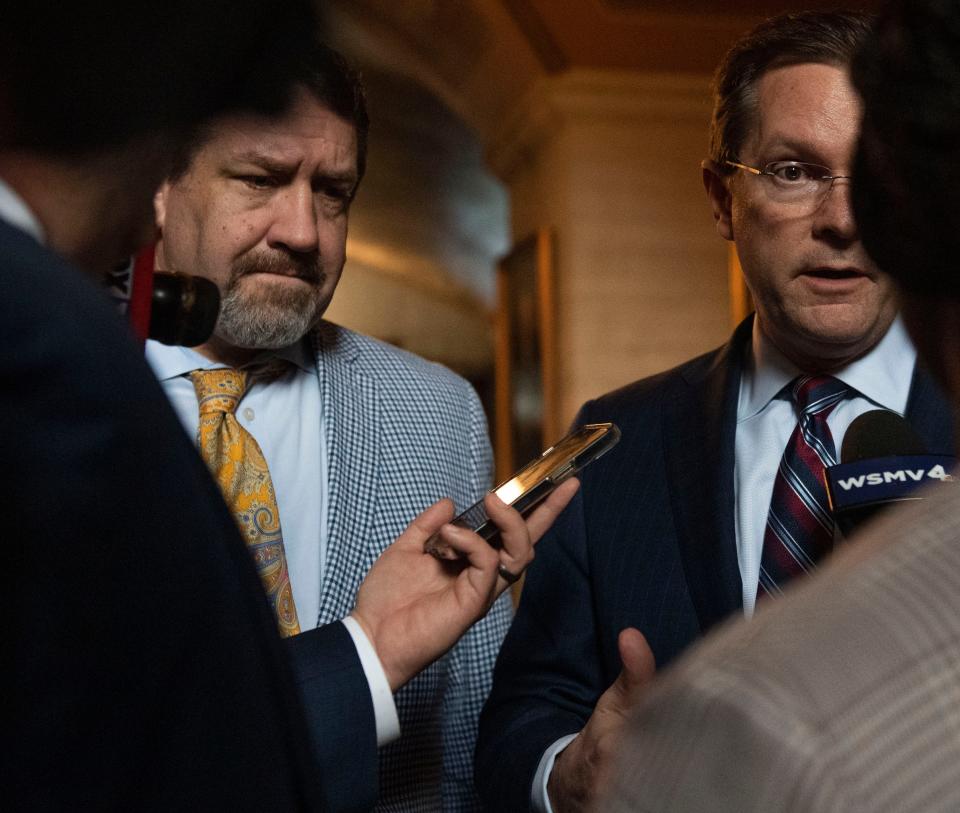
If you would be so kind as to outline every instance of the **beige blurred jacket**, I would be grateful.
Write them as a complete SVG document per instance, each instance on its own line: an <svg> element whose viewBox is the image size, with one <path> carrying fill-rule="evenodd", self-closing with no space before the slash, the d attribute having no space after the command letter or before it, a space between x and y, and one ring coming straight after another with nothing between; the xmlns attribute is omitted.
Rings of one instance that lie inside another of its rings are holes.
<svg viewBox="0 0 960 813"><path fill-rule="evenodd" d="M631 722L603 811L811 811L960 811L960 484L938 486L928 500L892 513L868 529L816 575L758 613L753 620L733 622L692 651L662 677Z"/></svg>

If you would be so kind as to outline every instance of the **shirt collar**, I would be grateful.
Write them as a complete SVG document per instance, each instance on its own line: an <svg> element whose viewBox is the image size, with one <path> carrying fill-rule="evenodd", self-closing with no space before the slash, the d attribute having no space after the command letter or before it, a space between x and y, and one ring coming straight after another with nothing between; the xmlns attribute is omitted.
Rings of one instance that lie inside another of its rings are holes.
<svg viewBox="0 0 960 813"><path fill-rule="evenodd" d="M146 344L145 352L146 358L158 380L162 382L185 375L194 370L227 368L228 365L214 361L202 355L192 348L165 345L157 341L149 340ZM291 363L303 372L316 374L316 365L306 336L299 341L278 350L264 351L256 356L254 361L263 361L275 358L281 358Z"/></svg>
<svg viewBox="0 0 960 813"><path fill-rule="evenodd" d="M39 221L23 199L19 196L9 184L0 179L0 218L12 226L30 235L43 245L46 241L45 233Z"/></svg>
<svg viewBox="0 0 960 813"><path fill-rule="evenodd" d="M878 344L869 352L833 374L837 378L880 407L904 414L916 358L916 351L898 315ZM754 318L750 355L741 384L737 417L740 422L760 413L801 371L778 350L760 329L759 320Z"/></svg>

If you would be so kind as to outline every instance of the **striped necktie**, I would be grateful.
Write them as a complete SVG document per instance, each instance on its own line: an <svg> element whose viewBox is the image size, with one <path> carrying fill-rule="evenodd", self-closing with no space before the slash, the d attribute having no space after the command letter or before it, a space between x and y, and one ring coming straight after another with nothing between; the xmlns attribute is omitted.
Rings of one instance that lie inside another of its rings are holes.
<svg viewBox="0 0 960 813"><path fill-rule="evenodd" d="M800 418L786 446L776 477L764 537L757 597L779 595L784 585L795 576L809 571L832 550L835 524L829 509L825 481L825 468L836 464L836 449L826 420L830 412L849 393L849 387L831 376L800 376L791 383L791 393Z"/></svg>
<svg viewBox="0 0 960 813"><path fill-rule="evenodd" d="M288 572L277 504L273 485L263 453L253 436L238 422L234 414L248 384L248 372L232 369L194 370L190 376L197 394L200 416L198 432L198 446L202 457L217 481L252 556L270 604L274 611L282 638L298 634L300 630Z"/></svg>

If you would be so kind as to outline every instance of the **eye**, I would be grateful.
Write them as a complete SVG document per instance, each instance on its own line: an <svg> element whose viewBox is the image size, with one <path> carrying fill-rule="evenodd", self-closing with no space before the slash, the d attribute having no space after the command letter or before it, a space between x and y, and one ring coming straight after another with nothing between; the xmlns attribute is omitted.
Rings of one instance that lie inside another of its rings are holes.
<svg viewBox="0 0 960 813"><path fill-rule="evenodd" d="M327 187L321 190L321 193L328 198L338 201L345 201L349 200L351 196L349 188L339 187Z"/></svg>
<svg viewBox="0 0 960 813"><path fill-rule="evenodd" d="M252 175L248 174L235 176L236 180L240 181L252 189L257 190L264 190L274 188L278 182L273 176L267 175Z"/></svg>
<svg viewBox="0 0 960 813"><path fill-rule="evenodd" d="M782 162L773 164L767 166L767 172L773 175L776 180L787 183L793 184L797 184L805 182L814 178L815 174L810 171L809 165L795 162Z"/></svg>
<svg viewBox="0 0 960 813"><path fill-rule="evenodd" d="M339 212L344 212L348 209L353 197L353 190L351 186L337 185L325 185L316 189L316 193L329 209Z"/></svg>

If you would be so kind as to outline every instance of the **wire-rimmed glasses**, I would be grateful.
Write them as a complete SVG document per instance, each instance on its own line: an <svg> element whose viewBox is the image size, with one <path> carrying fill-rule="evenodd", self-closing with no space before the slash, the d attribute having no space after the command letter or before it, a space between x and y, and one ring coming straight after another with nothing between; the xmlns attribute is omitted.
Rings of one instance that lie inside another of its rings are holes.
<svg viewBox="0 0 960 813"><path fill-rule="evenodd" d="M817 209L837 179L851 179L850 175L834 174L830 168L812 163L793 161L774 161L760 168L725 159L724 164L740 169L757 177L764 181L764 186L771 200L780 203L807 206Z"/></svg>

